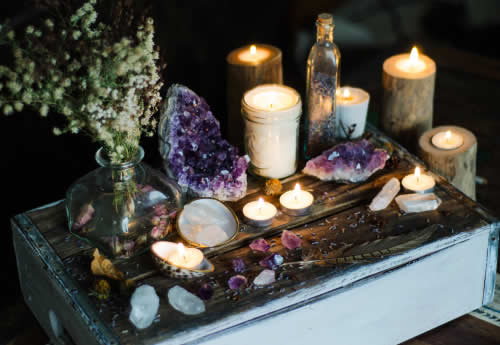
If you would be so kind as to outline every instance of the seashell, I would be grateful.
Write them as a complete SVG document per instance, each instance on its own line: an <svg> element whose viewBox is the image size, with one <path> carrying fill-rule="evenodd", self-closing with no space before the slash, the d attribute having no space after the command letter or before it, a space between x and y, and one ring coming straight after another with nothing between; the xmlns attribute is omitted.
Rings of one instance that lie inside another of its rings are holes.
<svg viewBox="0 0 500 345"><path fill-rule="evenodd" d="M202 276L207 273L214 271L214 265L204 257L202 262L197 266L193 268L187 268L176 266L168 262L166 259L171 254L177 250L177 244L172 242L164 241L158 241L151 246L151 250L153 261L161 273L169 277L183 279L188 279Z"/></svg>

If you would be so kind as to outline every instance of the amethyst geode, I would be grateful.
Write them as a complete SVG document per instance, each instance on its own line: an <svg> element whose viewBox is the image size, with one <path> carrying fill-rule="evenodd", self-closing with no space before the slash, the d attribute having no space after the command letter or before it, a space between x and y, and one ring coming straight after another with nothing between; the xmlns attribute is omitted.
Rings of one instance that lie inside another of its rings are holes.
<svg viewBox="0 0 500 345"><path fill-rule="evenodd" d="M213 116L206 101L185 86L174 84L168 89L167 98L162 110L159 126L159 143L160 153L163 158L165 168L169 175L177 180L178 184L186 191L200 197L212 197L221 200L237 200L245 195L247 186L247 178L246 171L248 164L246 158L238 155L238 150L221 137L219 121Z"/></svg>
<svg viewBox="0 0 500 345"><path fill-rule="evenodd" d="M386 162L389 157L385 150L375 148L373 144L363 139L357 142L347 142L337 145L330 149L325 151L320 155L315 158L308 161L303 171L306 174L317 177L322 180L327 181L333 180L343 182L360 182L365 180L375 172L380 169L384 168Z"/></svg>

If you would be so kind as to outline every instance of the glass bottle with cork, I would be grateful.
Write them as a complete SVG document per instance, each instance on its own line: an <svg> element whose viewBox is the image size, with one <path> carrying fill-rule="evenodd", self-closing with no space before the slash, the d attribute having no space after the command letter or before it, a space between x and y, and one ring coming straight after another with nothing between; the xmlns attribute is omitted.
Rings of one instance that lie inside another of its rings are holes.
<svg viewBox="0 0 500 345"><path fill-rule="evenodd" d="M316 23L317 31L316 43L312 47L307 62L307 73L306 96L307 108L304 126L304 155L307 160L318 155L325 150L330 148L335 144L336 124L336 114L335 101L336 93L339 83L339 73L340 53L337 47L333 41L333 31L334 27L332 14L323 13L318 16Z"/></svg>

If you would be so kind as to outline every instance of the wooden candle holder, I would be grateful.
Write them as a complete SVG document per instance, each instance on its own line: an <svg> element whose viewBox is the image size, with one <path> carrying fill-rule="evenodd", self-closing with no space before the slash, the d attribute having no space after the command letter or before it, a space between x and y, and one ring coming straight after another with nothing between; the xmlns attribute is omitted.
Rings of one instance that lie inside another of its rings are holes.
<svg viewBox="0 0 500 345"><path fill-rule="evenodd" d="M436 66L433 60L424 55L420 55L420 59L425 62L426 66L424 70L420 72L412 73L401 71L397 66L397 62L406 57L410 54L399 54L386 59L383 65L383 86L384 92L382 106L382 113L381 118L383 130L391 137L395 139L405 147L411 151L415 151L419 137L427 130L432 129L433 115L433 102L436 70Z"/></svg>
<svg viewBox="0 0 500 345"><path fill-rule="evenodd" d="M444 176L449 179L450 183L474 200L476 199L475 186L476 167L477 141L473 133L463 128L454 126L440 126L427 131L419 139L418 155L432 170ZM435 134L449 130L462 136L464 141L462 145L456 149L448 150L440 149L432 144L432 138Z"/></svg>
<svg viewBox="0 0 500 345"><path fill-rule="evenodd" d="M243 120L241 114L241 101L245 92L261 84L283 84L282 61L282 53L280 49L269 45L259 44L258 47L269 50L270 54L264 60L257 62L247 62L243 61L238 57L241 53L250 49L251 45L245 46L232 51L226 56L227 66L227 137L230 142L241 149L243 148L244 126Z"/></svg>

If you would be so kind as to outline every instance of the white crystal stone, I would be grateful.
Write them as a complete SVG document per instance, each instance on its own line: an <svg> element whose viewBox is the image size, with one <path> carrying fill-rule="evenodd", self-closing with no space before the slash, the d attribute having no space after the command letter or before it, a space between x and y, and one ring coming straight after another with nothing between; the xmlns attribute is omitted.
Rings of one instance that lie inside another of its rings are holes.
<svg viewBox="0 0 500 345"><path fill-rule="evenodd" d="M232 212L222 203L214 199L198 199L185 206L179 217L178 223L180 231L184 238L192 242L211 247L218 245L226 241L236 233L237 229L237 222Z"/></svg>
<svg viewBox="0 0 500 345"><path fill-rule="evenodd" d="M369 206L371 211L377 211L385 209L399 192L400 190L400 184L399 180L393 177L386 183L380 191L374 198Z"/></svg>
<svg viewBox="0 0 500 345"><path fill-rule="evenodd" d="M399 196L395 199L400 209L407 213L413 213L429 211L437 209L441 203L441 200L433 193L428 193L424 194L420 193L414 193L412 194L404 194Z"/></svg>
<svg viewBox="0 0 500 345"><path fill-rule="evenodd" d="M159 307L159 298L155 291L153 287L149 285L142 285L135 290L131 298L130 303L132 308L131 312L129 316L129 320L139 329L143 329L149 327L152 323L158 311Z"/></svg>
<svg viewBox="0 0 500 345"><path fill-rule="evenodd" d="M180 286L176 285L168 291L168 300L171 306L175 309L187 315L194 315L199 314L205 312L205 306L203 301L198 297L189 292Z"/></svg>
<svg viewBox="0 0 500 345"><path fill-rule="evenodd" d="M202 225L200 231L197 236L197 243L210 247L215 246L226 241L230 238L224 230L218 225L213 224L211 225Z"/></svg>
<svg viewBox="0 0 500 345"><path fill-rule="evenodd" d="M253 283L256 285L267 285L275 282L276 281L275 276L275 271L267 269L265 269L254 279Z"/></svg>

